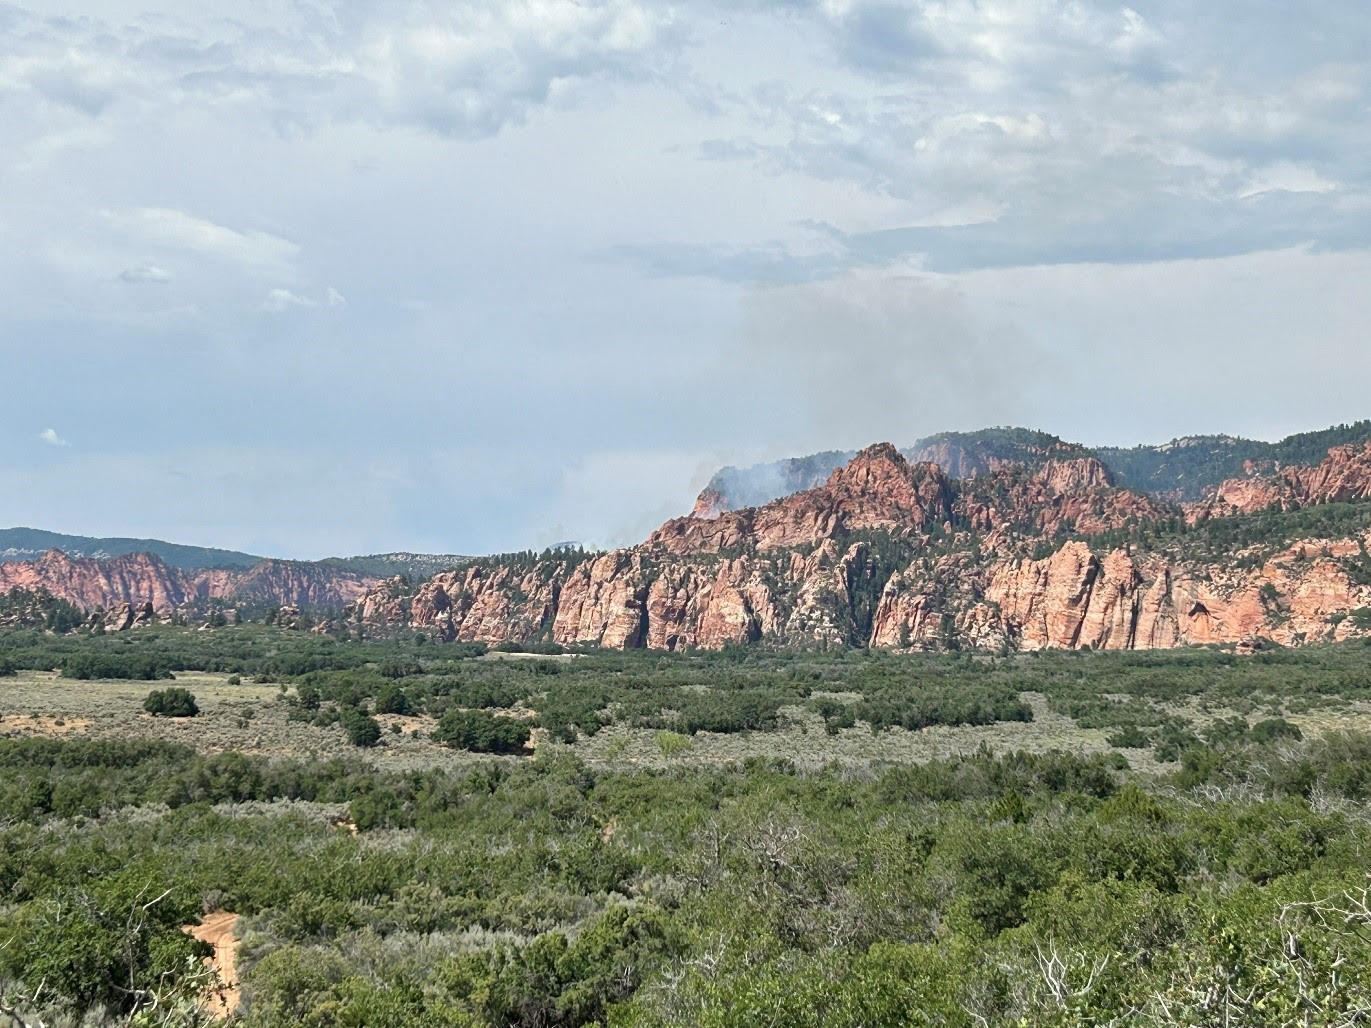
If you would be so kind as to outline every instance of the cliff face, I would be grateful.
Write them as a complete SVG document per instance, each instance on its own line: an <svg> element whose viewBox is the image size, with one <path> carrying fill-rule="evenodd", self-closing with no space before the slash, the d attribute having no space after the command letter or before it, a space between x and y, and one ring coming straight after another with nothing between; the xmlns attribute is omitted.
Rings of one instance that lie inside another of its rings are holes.
<svg viewBox="0 0 1371 1028"><path fill-rule="evenodd" d="M1322 503L1356 501L1371 498L1371 441L1332 447L1323 461L1313 466L1274 467L1270 462L1248 462L1244 476L1227 480L1220 484L1210 496L1186 507L1187 519L1196 524L1212 518L1259 512L1274 507L1286 510Z"/></svg>
<svg viewBox="0 0 1371 1028"><path fill-rule="evenodd" d="M911 464L936 464L948 479L969 479L1012 467L1036 468L1051 460L1067 460L1091 455L1087 448L1045 433L1013 428L963 432L947 432L919 439L900 453ZM726 512L767 505L774 500L825 485L831 473L849 463L857 454L850 451L828 451L743 468L727 467L717 472L698 496L690 516L698 518L714 518Z"/></svg>
<svg viewBox="0 0 1371 1028"><path fill-rule="evenodd" d="M291 606L339 608L362 597L377 584L377 579L353 572L316 564L268 560L245 569L182 570L168 566L161 558L148 554L132 554L106 559L74 557L53 549L35 561L0 563L0 593L15 588L46 591L85 610L119 611L128 608L135 610L125 627L131 627L142 609L162 615L214 599L238 599Z"/></svg>
<svg viewBox="0 0 1371 1028"><path fill-rule="evenodd" d="M94 561L49 552L36 562L0 564L0 588L44 589L87 610L100 608L106 626L125 627L218 598L273 602L289 608L346 606L345 620L370 633L415 628L447 641L541 640L622 648L715 648L758 641L831 646L1129 649L1270 639L1287 645L1371 631L1371 444L1337 446L1316 464L1284 467L1257 464L1198 504L1179 507L1119 486L1109 468L1077 447L1044 445L1020 463L997 457L964 479L951 478L936 462L912 462L887 443L863 450L815 486L757 507L672 519L640 545L593 556L567 552L511 562L476 560L413 585L403 578L382 581L332 566L267 560L247 569L181 572L146 554ZM1297 510L1330 501L1368 502L1322 515ZM1246 518L1273 505L1295 511L1273 528L1269 518Z"/></svg>
<svg viewBox="0 0 1371 1028"><path fill-rule="evenodd" d="M909 462L890 445L865 449L820 485L757 508L670 520L642 545L579 560L559 556L517 568L479 563L408 589L398 580L371 591L349 613L358 624L375 629L410 625L448 639L489 641L547 639L620 648L714 648L766 639L791 644L899 647L1144 648L1268 638L1284 644L1339 637L1363 631L1354 611L1371 605L1371 574L1361 563L1371 530L1355 536L1312 538L1203 558L1187 554L1183 532L1164 545L1101 546L1091 541L1144 527L1175 529L1181 509L1116 486L1108 469L1093 457L1070 454L1029 465L1003 465L959 483L933 464ZM1307 469L1294 479L1333 496L1348 488L1348 476ZM1076 537L1047 546L1063 533Z"/></svg>
<svg viewBox="0 0 1371 1028"><path fill-rule="evenodd" d="M109 608L118 604L151 602L156 610L170 610L183 606L188 596L186 574L170 567L159 558L146 554L125 555L105 560L72 557L59 550L51 550L35 561L0 564L0 591L18 587L32 590L45 589L57 597L84 609Z"/></svg>

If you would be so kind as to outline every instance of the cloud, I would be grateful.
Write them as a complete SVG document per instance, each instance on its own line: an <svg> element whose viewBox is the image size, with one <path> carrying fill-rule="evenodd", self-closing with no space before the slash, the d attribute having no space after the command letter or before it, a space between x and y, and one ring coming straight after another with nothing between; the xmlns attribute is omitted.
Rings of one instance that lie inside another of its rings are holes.
<svg viewBox="0 0 1371 1028"><path fill-rule="evenodd" d="M268 293L263 305L264 309L270 312L278 313L293 309L317 307L315 302L304 297L298 295L285 288L273 288Z"/></svg>
<svg viewBox="0 0 1371 1028"><path fill-rule="evenodd" d="M378 25L364 16L348 24L345 38L355 70L350 83L376 119L418 125L445 136L476 138L492 135L506 124L521 122L531 109L557 99L581 80L604 76L634 78L650 73L662 49L670 46L671 15L657 6L628 0L485 0L466 4L415 3L401 7L399 16Z"/></svg>
<svg viewBox="0 0 1371 1028"><path fill-rule="evenodd" d="M69 447L71 444L59 435L55 429L48 427L38 434L39 440L51 446L58 447Z"/></svg>
<svg viewBox="0 0 1371 1028"><path fill-rule="evenodd" d="M119 279L124 282L132 284L141 283L154 283L163 284L171 281L171 274L161 267L151 264L145 264L135 267L128 268L119 273Z"/></svg>
<svg viewBox="0 0 1371 1028"><path fill-rule="evenodd" d="M127 210L103 211L102 216L109 225L140 242L188 252L254 269L277 270L288 268L299 254L299 245L277 235L259 230L236 230L173 208L145 207Z"/></svg>
<svg viewBox="0 0 1371 1028"><path fill-rule="evenodd" d="M1299 5L1097 0L636 0L276 0L263 4L153 0L0 0L0 363L11 386L0 414L0 476L36 522L115 517L141 530L248 547L259 536L310 553L317 530L352 552L432 545L448 551L641 537L654 519L689 507L691 458L729 464L1015 419L1096 441L1164 438L1192 428L1303 428L1365 414L1364 252L1371 244L1371 20L1354 0ZM150 511L145 497L181 487L155 469L169 462L202 479L217 455L173 452L233 438L249 471L290 440L344 437L363 408L390 412L349 444L349 465L320 504L312 452L258 482ZM391 465L408 453L407 484L351 495L346 477ZM159 402L194 394L197 414L168 435ZM58 417L79 447L34 447L35 429ZM1293 347L1336 374L1279 375ZM109 461L136 439L143 479ZM51 409L51 368L63 368L63 412ZM111 389L123 399L118 433L106 425ZM283 483L299 493L288 509L273 500ZM432 455L458 445L463 457L441 465Z"/></svg>
<svg viewBox="0 0 1371 1028"><path fill-rule="evenodd" d="M406 0L392 4L269 5L258 12L235 9L231 17L190 19L179 6L136 19L115 20L95 5L83 17L45 16L7 7L13 25L0 42L0 93L40 98L66 113L93 119L117 102L149 107L166 100L230 109L248 106L265 113L278 130L289 131L329 122L418 127L446 137L472 139L496 135L505 125L520 123L537 107L565 100L580 84L600 79L635 80L652 75L681 45L670 9L637 0L473 0L458 5L431 0Z"/></svg>
<svg viewBox="0 0 1371 1028"><path fill-rule="evenodd" d="M729 355L727 373L766 397L771 437L795 441L775 457L838 446L855 448L882 438L903 445L928 432L1020 423L1089 444L1130 445L1194 433L1227 432L1270 438L1366 416L1365 389L1371 378L1371 351L1362 344L1371 297L1359 284L1371 271L1371 249L1325 252L1306 247L1217 258L1027 266L942 273L863 269L827 281L749 289L744 307L743 346ZM1339 375L1274 376L1296 339L1305 367L1338 367Z"/></svg>
<svg viewBox="0 0 1371 1028"><path fill-rule="evenodd" d="M1355 15L1356 4L1323 3L1315 16L1273 12L1241 47L1232 42L1231 5L1190 8L1164 0L1135 9L1097 2L1030 0L897 4L876 0L795 4L812 33L828 40L841 75L788 76L755 84L733 108L745 130L701 141L701 159L739 163L780 183L797 176L888 198L902 211L880 227L834 223L852 238L854 252L835 262L838 270L867 265L860 238L894 230L906 243L888 256L942 268L1105 259L1148 261L1170 257L1251 252L1308 241L1334 248L1360 245L1368 238L1364 221L1346 224L1346 212L1371 198L1371 178L1361 154L1371 127L1371 91L1364 54L1371 41L1371 21ZM727 257L733 246L694 239L694 267L713 261L723 278L746 279L748 268ZM754 281L803 280L813 262L803 253L795 261L766 260ZM1299 200L1252 205L1249 199L1273 192L1299 193ZM1248 74L1257 51L1267 55L1261 77ZM672 253L655 254L660 269Z"/></svg>

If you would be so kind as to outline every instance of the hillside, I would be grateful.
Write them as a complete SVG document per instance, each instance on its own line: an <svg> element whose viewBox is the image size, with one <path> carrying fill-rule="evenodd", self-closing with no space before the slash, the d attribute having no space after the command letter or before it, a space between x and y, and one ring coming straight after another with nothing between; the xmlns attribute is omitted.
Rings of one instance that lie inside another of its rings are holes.
<svg viewBox="0 0 1371 1028"><path fill-rule="evenodd" d="M1371 422L1366 420L1290 436L1277 442L1265 442L1224 435L1183 437L1160 445L1125 448L1097 447L1094 451L1115 473L1122 483L1132 488L1182 500L1195 500L1224 480L1241 476L1249 463L1279 466L1318 463L1331 447L1364 440L1371 437Z"/></svg>
<svg viewBox="0 0 1371 1028"><path fill-rule="evenodd" d="M1183 507L1122 486L1104 462L1068 445L964 479L951 479L935 462L911 463L890 444L877 444L833 472L822 485L752 508L672 519L640 545L603 554L477 561L413 587L395 580L366 594L348 613L348 621L371 633L416 627L444 639L491 642L549 640L560 644L662 649L715 648L758 641L811 647L860 646L933 649L1166 648L1196 643L1291 644L1359 635L1371 628L1371 503L1371 445L1336 447L1318 464L1232 480L1217 487L1215 500Z"/></svg>
<svg viewBox="0 0 1371 1028"><path fill-rule="evenodd" d="M394 554L363 558L365 572L344 562L260 561L248 567L184 570L148 554L79 559L53 549L36 561L0 563L0 588L44 593L80 609L114 611L104 622L120 628L214 606L310 607L329 629L381 636L411 631L446 640L664 649L716 648L753 642L810 647L1024 650L1047 648L1142 649L1203 643L1284 644L1343 639L1371 631L1371 442L1344 443L1306 464L1247 461L1236 476L1208 486L1202 499L1183 503L1138 489L1087 448L1020 428L932 436L904 452L885 442L864 449L813 485L760 505L725 510L722 501L668 521L640 544L606 553L554 550L472 558ZM1362 431L1357 425L1270 444L1264 452L1286 457ZM840 453L782 466L790 484L809 480Z"/></svg>
<svg viewBox="0 0 1371 1028"><path fill-rule="evenodd" d="M246 568L260 562L263 557L237 551L165 542L157 539L77 536L23 527L0 529L0 562L35 560L51 549L60 550L74 557L108 558L140 553L152 554L171 567L184 570L196 570L212 568Z"/></svg>
<svg viewBox="0 0 1371 1028"><path fill-rule="evenodd" d="M1162 444L1127 447L1090 447L1066 441L1051 434L1023 428L1001 427L968 432L943 432L923 438L900 450L910 462L933 461L952 478L971 478L1007 464L1037 465L1054 456L1092 453L1107 465L1121 486L1176 501L1194 501L1226 480L1244 475L1250 463L1272 471L1276 466L1316 464L1331 447L1371 439L1371 422L1366 420L1290 436L1275 443L1224 435L1188 436ZM835 450L740 468L729 466L716 473L697 499L693 513L704 517L749 506L760 506L786 495L819 486L833 470L850 461L856 452Z"/></svg>

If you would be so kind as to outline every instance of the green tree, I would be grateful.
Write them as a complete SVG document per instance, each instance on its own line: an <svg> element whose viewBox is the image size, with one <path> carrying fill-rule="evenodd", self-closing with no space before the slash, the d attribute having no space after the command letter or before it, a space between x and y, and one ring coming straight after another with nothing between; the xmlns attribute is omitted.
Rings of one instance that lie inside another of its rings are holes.
<svg viewBox="0 0 1371 1028"><path fill-rule="evenodd" d="M359 708L347 708L342 714L340 719L349 741L354 745L366 748L374 747L381 740L381 729L379 723L372 717Z"/></svg>
<svg viewBox="0 0 1371 1028"><path fill-rule="evenodd" d="M162 716L182 718L198 716L199 712L198 704L193 694L183 687L170 687L163 690L154 690L148 694L143 704L144 710L156 716Z"/></svg>
<svg viewBox="0 0 1371 1028"><path fill-rule="evenodd" d="M531 736L530 728L521 721L479 710L452 710L443 716L433 733L433 739L452 747L478 752L501 753L516 753L522 751Z"/></svg>

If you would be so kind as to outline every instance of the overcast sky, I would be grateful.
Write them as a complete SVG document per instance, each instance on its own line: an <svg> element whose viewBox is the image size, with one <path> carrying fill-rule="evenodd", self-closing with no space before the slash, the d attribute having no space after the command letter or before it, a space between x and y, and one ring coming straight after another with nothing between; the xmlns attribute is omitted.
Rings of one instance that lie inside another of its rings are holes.
<svg viewBox="0 0 1371 1028"><path fill-rule="evenodd" d="M684 509L715 466L997 424L1023 424L1096 445L1159 442L1184 433L1224 431L1267 438L1371 415L1371 57L1371 19L1362 0L1138 0L1130 6L1081 0L780 0L773 2L242 0L23 0L0 9L0 523L88 534L145 535L300 558L390 550L488 552L576 539L592 545L630 542Z"/></svg>

